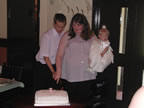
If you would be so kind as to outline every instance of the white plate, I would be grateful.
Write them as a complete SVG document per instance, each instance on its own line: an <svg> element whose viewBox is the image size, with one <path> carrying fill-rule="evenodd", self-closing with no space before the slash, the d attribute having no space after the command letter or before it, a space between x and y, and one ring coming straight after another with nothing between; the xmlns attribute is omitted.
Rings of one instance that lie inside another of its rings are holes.
<svg viewBox="0 0 144 108"><path fill-rule="evenodd" d="M0 86L4 86L10 83L12 80L4 78L0 78Z"/></svg>

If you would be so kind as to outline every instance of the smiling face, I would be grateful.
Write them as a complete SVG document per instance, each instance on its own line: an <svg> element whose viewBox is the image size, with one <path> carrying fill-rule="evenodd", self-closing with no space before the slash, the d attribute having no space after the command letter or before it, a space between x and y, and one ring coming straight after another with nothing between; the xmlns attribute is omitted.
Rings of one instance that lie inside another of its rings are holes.
<svg viewBox="0 0 144 108"><path fill-rule="evenodd" d="M110 34L108 30L109 29L103 28L99 30L99 34L98 35L99 39L103 41L107 41L109 37Z"/></svg>
<svg viewBox="0 0 144 108"><path fill-rule="evenodd" d="M102 33L101 33L98 35L99 39L103 41L107 41L108 39L108 34L104 32Z"/></svg>
<svg viewBox="0 0 144 108"><path fill-rule="evenodd" d="M56 30L59 34L63 32L61 31L63 31L65 27L65 23L64 22L56 21L56 25L55 23L54 26Z"/></svg>
<svg viewBox="0 0 144 108"><path fill-rule="evenodd" d="M74 32L78 35L80 35L82 33L83 29L83 25L79 23L74 22L72 25Z"/></svg>

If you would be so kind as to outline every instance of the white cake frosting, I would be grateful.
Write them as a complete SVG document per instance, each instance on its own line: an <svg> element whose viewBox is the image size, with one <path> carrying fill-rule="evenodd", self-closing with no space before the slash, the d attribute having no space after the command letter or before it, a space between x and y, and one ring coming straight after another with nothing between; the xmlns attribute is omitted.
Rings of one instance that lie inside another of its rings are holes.
<svg viewBox="0 0 144 108"><path fill-rule="evenodd" d="M35 93L35 104L33 105L38 106L50 106L65 105L69 105L69 100L68 93L66 91L62 90L55 90L50 89L46 90L40 90Z"/></svg>

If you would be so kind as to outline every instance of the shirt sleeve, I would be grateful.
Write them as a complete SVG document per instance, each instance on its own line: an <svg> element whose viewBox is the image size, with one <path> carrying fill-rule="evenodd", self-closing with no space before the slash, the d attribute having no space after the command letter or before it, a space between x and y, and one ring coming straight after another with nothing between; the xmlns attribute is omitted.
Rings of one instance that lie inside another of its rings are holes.
<svg viewBox="0 0 144 108"><path fill-rule="evenodd" d="M94 33L93 38L93 39L97 40L98 39L96 35Z"/></svg>
<svg viewBox="0 0 144 108"><path fill-rule="evenodd" d="M110 47L110 41L106 41L108 42L104 42L102 43L104 48L108 47L109 45Z"/></svg>
<svg viewBox="0 0 144 108"><path fill-rule="evenodd" d="M40 44L40 58L43 58L44 56L48 57L52 56L54 52L53 53L52 47L54 43L50 37L51 36L46 36L49 34L45 34L41 39Z"/></svg>

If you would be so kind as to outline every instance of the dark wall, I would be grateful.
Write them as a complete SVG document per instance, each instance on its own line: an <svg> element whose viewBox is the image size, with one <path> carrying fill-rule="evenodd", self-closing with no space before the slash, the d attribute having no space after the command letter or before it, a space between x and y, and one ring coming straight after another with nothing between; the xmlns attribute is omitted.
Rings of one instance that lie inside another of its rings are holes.
<svg viewBox="0 0 144 108"><path fill-rule="evenodd" d="M118 47L119 41L120 25L120 3L119 1L109 0L111 1L101 0L93 0L93 27L92 25L94 32L95 30L96 36L98 31L102 26L102 25L106 25L109 31L110 31L110 35L109 39L111 43L111 45L113 49L113 51L115 58L118 56ZM116 96L116 89L117 73L117 64L115 62L116 59L114 59L114 64L112 64L103 72L105 75L105 79L107 83L106 91L107 97L110 100L115 100ZM94 19L98 17L100 17L100 18L99 22L96 23ZM97 13L99 14L98 16L96 15Z"/></svg>
<svg viewBox="0 0 144 108"><path fill-rule="evenodd" d="M143 21L144 15L144 6L143 8L144 2L136 1L130 1L128 5L129 12L128 17L127 37L126 54L125 56L126 62L125 61L126 69L124 80L124 99L130 101L133 95L136 91L138 88L142 86L142 79L144 64L144 49L143 51L144 35L143 29L144 27L144 19Z"/></svg>
<svg viewBox="0 0 144 108"><path fill-rule="evenodd" d="M34 58L34 54L33 47L34 40L33 40L36 35L35 30L35 25L34 14L35 16L34 9L34 0L7 0L7 9L8 21L8 29L7 48L7 59L8 64L23 66L24 68L23 75L23 79L25 86L25 88L31 89L32 87L32 65Z"/></svg>

